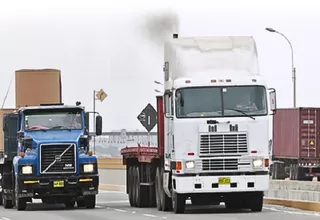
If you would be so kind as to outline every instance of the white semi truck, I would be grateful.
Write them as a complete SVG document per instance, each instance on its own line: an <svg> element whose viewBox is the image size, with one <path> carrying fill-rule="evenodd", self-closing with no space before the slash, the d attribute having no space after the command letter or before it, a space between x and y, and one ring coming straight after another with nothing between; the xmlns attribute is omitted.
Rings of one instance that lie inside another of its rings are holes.
<svg viewBox="0 0 320 220"><path fill-rule="evenodd" d="M262 210L264 193L269 187L269 130L270 116L276 112L276 94L274 89L269 89L264 78L260 73L256 45L253 37L239 36L191 38L180 38L175 34L165 44L164 67L164 95L157 97L158 127L158 147L127 147L121 150L123 161L127 166L127 190L131 205L135 207L148 206L157 206L159 210L166 211L172 210L176 213L184 213L186 200L190 198L193 205L204 205L225 203L226 208L238 209L243 208L258 212Z"/></svg>

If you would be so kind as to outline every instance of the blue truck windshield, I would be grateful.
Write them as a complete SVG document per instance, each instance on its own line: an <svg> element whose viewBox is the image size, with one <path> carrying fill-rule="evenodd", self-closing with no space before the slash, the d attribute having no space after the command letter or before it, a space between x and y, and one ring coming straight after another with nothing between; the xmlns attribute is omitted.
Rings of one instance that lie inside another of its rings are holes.
<svg viewBox="0 0 320 220"><path fill-rule="evenodd" d="M246 117L246 115L255 116L267 115L267 108L266 89L262 86L230 86L228 87L193 87L177 89L175 101L176 113L176 118L190 118L213 117L231 117L240 116Z"/></svg>
<svg viewBox="0 0 320 220"><path fill-rule="evenodd" d="M82 115L81 110L73 110L75 109L70 110L64 109L63 112L60 108L59 111L55 110L44 110L30 111L30 110L25 112L24 122L24 126L26 131L37 130L77 130L83 128Z"/></svg>

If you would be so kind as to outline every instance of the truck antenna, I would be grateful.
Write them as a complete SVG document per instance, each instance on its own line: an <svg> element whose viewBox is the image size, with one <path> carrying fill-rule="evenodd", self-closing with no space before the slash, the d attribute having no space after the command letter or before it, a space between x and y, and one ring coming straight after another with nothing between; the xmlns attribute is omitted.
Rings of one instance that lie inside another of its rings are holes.
<svg viewBox="0 0 320 220"><path fill-rule="evenodd" d="M2 104L1 108L3 108L7 98L9 92L11 87L14 75L14 72L13 72L9 85L5 96Z"/></svg>

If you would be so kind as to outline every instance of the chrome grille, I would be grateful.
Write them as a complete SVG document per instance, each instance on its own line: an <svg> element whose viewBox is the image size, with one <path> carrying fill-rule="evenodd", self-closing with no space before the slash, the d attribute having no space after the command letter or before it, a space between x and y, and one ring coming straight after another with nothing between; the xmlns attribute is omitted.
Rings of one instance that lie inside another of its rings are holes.
<svg viewBox="0 0 320 220"><path fill-rule="evenodd" d="M202 170L205 171L223 171L238 170L238 159L204 159L206 160L202 160Z"/></svg>
<svg viewBox="0 0 320 220"><path fill-rule="evenodd" d="M229 133L227 134L204 134L200 135L200 156L226 155L242 155L247 153L248 151L247 138L247 134L245 133Z"/></svg>
<svg viewBox="0 0 320 220"><path fill-rule="evenodd" d="M50 174L71 173L75 173L76 171L76 145L73 143L62 143L60 144L41 144L40 147L40 173L43 174Z"/></svg>

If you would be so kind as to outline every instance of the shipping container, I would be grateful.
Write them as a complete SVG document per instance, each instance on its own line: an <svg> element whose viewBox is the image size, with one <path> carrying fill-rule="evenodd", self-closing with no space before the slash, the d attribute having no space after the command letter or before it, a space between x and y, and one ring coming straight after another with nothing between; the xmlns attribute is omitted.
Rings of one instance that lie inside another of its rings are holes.
<svg viewBox="0 0 320 220"><path fill-rule="evenodd" d="M320 176L320 108L313 108L303 107L301 108L293 108L277 109L276 113L273 117L273 138L272 161L279 161L282 163L281 167L291 171L287 171L292 179L302 178L306 176L306 172L308 172L308 176Z"/></svg>
<svg viewBox="0 0 320 220"><path fill-rule="evenodd" d="M16 108L28 106L37 106L41 104L62 103L61 78L61 71L57 69L24 69L15 71L15 82L16 86L15 90L16 94Z"/></svg>

